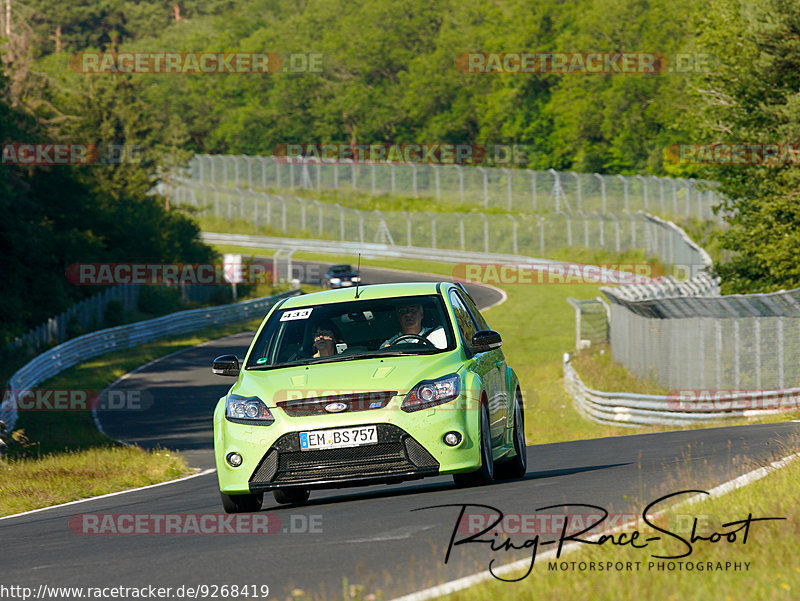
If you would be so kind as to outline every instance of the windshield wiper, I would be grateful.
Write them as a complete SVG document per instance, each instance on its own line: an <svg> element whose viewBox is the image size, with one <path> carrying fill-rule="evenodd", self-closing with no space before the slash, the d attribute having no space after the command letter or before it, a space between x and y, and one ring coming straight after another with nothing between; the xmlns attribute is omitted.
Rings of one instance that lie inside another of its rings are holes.
<svg viewBox="0 0 800 601"><path fill-rule="evenodd" d="M365 353L349 355L337 355L326 357L314 358L286 363L267 365L258 365L246 367L246 369L255 371L303 365L313 365L332 362L347 361L366 358L375 358L417 355L421 353L413 353L401 351L374 351Z"/></svg>
<svg viewBox="0 0 800 601"><path fill-rule="evenodd" d="M397 356L409 356L417 354L400 351L395 351L381 352L375 351L370 352L350 355L336 355L318 359L312 362L314 364L341 361L345 361L357 359L370 358L390 357Z"/></svg>

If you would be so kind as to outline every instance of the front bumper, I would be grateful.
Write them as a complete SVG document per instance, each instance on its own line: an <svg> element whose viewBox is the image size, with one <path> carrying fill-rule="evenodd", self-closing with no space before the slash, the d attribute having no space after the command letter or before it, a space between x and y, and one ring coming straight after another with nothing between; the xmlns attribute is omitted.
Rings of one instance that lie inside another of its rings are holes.
<svg viewBox="0 0 800 601"><path fill-rule="evenodd" d="M298 433L288 433L280 437L265 454L249 481L249 490L255 493L281 487L298 486L305 488L329 488L362 485L370 483L397 482L438 474L440 465L429 452L405 431L391 424L376 424L378 437L376 444L345 448L312 450L300 450Z"/></svg>
<svg viewBox="0 0 800 601"><path fill-rule="evenodd" d="M223 403L218 405L214 418L215 457L220 490L228 494L258 492L285 487L320 488L337 488L378 483L393 483L419 478L474 470L480 465L478 411L464 408L464 398L457 399L458 407L448 403L439 407L406 414L399 409L401 399L397 397L384 408L351 413L292 417L278 407L274 411L276 422L269 426L252 426L233 423L225 419ZM335 449L299 450L299 432L346 426L376 425L378 432L378 444ZM442 440L443 433L454 430L463 435L460 445L449 447ZM224 459L231 452L237 452L243 456L243 465L233 469Z"/></svg>

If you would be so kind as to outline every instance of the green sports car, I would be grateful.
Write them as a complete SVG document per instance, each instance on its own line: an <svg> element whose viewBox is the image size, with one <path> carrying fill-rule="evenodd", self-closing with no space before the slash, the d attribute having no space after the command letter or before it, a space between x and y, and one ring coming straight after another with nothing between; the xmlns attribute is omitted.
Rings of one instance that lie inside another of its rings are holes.
<svg viewBox="0 0 800 601"><path fill-rule="evenodd" d="M215 374L238 377L228 394L220 399L214 414L214 442L217 471L223 507L229 513L260 510L264 492L272 491L277 503L304 503L313 489L396 482L451 473L457 486L483 485L496 479L521 478L527 469L522 391L514 370L505 363L500 334L491 330L463 285L442 282L371 285L286 298L274 306L261 324L241 366L234 354L216 358L212 367Z"/></svg>

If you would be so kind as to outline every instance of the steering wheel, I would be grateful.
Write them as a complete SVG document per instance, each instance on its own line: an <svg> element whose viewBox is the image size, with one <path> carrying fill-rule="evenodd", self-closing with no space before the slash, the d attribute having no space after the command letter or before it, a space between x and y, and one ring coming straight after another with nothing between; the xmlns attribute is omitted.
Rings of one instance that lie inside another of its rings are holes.
<svg viewBox="0 0 800 601"><path fill-rule="evenodd" d="M409 339L424 343L428 347L433 349L437 348L432 342L423 336L415 334L403 334L396 339L388 346L393 346L399 343L404 339Z"/></svg>

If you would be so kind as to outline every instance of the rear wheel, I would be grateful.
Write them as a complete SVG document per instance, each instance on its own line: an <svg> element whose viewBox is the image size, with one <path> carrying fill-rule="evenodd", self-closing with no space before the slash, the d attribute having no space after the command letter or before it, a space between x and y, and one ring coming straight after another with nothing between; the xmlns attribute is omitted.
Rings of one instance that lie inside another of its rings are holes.
<svg viewBox="0 0 800 601"><path fill-rule="evenodd" d="M233 513L256 512L261 509L263 501L263 494L248 494L230 495L220 492L223 507L226 513Z"/></svg>
<svg viewBox="0 0 800 601"><path fill-rule="evenodd" d="M468 473L454 474L453 477L456 487L462 488L490 484L494 479L494 465L492 453L491 436L488 415L488 411L486 405L481 405L480 442L481 466L477 471Z"/></svg>
<svg viewBox="0 0 800 601"><path fill-rule="evenodd" d="M278 488L273 491L273 495L276 502L280 504L304 504L309 498L310 494L310 490L306 488Z"/></svg>
<svg viewBox="0 0 800 601"><path fill-rule="evenodd" d="M515 396L514 419L513 444L516 455L512 458L497 465L496 472L497 479L517 479L525 476L527 465L527 457L525 436L524 429L524 415L523 402L521 394L518 389Z"/></svg>

